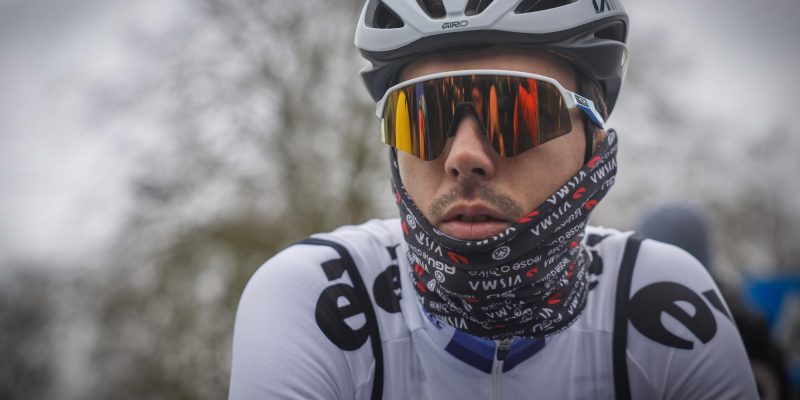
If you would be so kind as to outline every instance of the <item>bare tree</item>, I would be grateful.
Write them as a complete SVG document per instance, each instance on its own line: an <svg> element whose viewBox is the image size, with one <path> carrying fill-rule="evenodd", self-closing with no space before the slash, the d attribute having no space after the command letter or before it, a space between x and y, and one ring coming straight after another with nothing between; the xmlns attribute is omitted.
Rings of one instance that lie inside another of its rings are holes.
<svg viewBox="0 0 800 400"><path fill-rule="evenodd" d="M377 139L372 106L357 75L359 59L352 45L353 25L361 2L206 0L187 32L175 35L185 39L180 46L169 46L176 52L159 61L168 66L161 82L136 93L136 101L158 106L168 131L159 155L143 157L143 168L132 189L138 206L117 246L115 265L109 265L108 275L97 280L93 313L99 317L100 335L93 355L100 375L91 393L98 398L220 398L226 396L234 312L244 284L258 265L283 246L308 234L359 221L377 214L376 199L390 198L386 168L386 153Z"/></svg>

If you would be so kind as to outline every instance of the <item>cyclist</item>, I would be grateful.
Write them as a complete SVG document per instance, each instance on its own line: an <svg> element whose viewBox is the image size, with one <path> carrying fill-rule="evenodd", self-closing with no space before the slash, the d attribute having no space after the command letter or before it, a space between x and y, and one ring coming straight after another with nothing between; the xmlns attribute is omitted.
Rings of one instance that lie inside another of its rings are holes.
<svg viewBox="0 0 800 400"><path fill-rule="evenodd" d="M367 0L358 21L355 43L372 66L361 72L369 92L376 101L382 141L390 146L390 168L400 219L376 220L314 236L282 251L258 270L243 293L234 328L231 399L281 398L294 399L515 399L656 398L679 399L749 399L757 396L744 348L726 306L709 274L694 258L679 249L627 233L587 225L588 216L615 181L618 135L603 122L615 106L627 63L628 17L620 0Z"/></svg>

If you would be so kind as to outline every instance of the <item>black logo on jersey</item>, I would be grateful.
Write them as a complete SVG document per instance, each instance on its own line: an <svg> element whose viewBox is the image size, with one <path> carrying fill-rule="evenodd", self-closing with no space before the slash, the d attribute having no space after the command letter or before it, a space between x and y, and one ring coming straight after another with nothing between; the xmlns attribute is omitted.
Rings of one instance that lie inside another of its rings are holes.
<svg viewBox="0 0 800 400"><path fill-rule="evenodd" d="M603 272L604 264L603 266L603 261L598 252L591 250L592 256L592 261L589 267L589 290L593 290L599 283L599 277Z"/></svg>
<svg viewBox="0 0 800 400"><path fill-rule="evenodd" d="M605 239L611 235L607 235L609 234L604 235L592 234L588 234L586 238L586 242L589 247L594 247Z"/></svg>
<svg viewBox="0 0 800 400"><path fill-rule="evenodd" d="M604 267L602 258L596 250L591 250L592 257L592 261L589 267L589 290L593 290L599 283L599 277L603 272ZM593 247L600 243L604 239L610 235L587 234L586 242L589 247Z"/></svg>
<svg viewBox="0 0 800 400"><path fill-rule="evenodd" d="M363 346L370 335L366 322L366 316L364 308L372 306L360 304L354 287L347 283L333 283L324 289L318 298L315 310L315 320L320 329L330 341L343 350L352 351ZM392 313L400 312L400 278L395 247L386 247L393 263L377 276L373 284L373 296L377 304L386 311ZM329 282L333 282L342 278L346 269L341 259L333 259L320 264Z"/></svg>
<svg viewBox="0 0 800 400"><path fill-rule="evenodd" d="M396 313L401 311L400 307L401 289L399 271L399 267L397 262L396 247L386 247L392 259L392 264L388 267L380 274L376 278L373 284L373 294L376 304L389 313Z"/></svg>
<svg viewBox="0 0 800 400"><path fill-rule="evenodd" d="M683 349L692 349L695 343L692 338L681 337L670 331L662 322L662 315L665 314L673 318L688 329L701 343L707 343L715 336L717 329L717 324L712 311L701 296L685 286L672 282L659 282L647 286L639 290L630 300L630 321L637 330L650 339L667 346ZM710 290L703 293L711 305L727 316L729 316L721 300L714 290ZM678 304L683 303L690 311Z"/></svg>
<svg viewBox="0 0 800 400"><path fill-rule="evenodd" d="M361 318L360 327L350 325L357 322L353 317L364 313L353 286L343 283L336 283L323 290L317 301L315 312L315 319L319 327L329 340L343 350L354 350L360 348L367 340L369 333L365 322L366 318ZM342 277L345 271L345 267L340 258L325 262L321 265L329 281L333 281Z"/></svg>

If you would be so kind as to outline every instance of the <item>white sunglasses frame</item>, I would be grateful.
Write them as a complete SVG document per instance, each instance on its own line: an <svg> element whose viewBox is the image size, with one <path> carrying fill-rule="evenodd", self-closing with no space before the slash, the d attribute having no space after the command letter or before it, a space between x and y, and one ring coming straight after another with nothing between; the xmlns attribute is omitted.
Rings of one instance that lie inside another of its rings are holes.
<svg viewBox="0 0 800 400"><path fill-rule="evenodd" d="M464 70L449 71L426 75L411 79L394 85L387 90L382 98L376 103L376 117L381 121L387 99L390 94L398 89L421 82L440 78L473 75L496 76L508 76L515 77L530 78L546 82L555 86L565 100L566 105L568 109L578 108L587 115L592 122L602 130L606 130L605 122L591 100L566 89L555 79L547 76L517 71L507 70L483 69L470 69Z"/></svg>

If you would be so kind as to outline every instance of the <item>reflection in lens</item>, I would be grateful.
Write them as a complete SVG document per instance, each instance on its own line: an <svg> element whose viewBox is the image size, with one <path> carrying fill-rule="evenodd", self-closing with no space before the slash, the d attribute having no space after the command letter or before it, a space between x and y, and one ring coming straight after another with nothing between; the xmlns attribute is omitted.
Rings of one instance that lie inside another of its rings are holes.
<svg viewBox="0 0 800 400"><path fill-rule="evenodd" d="M395 117L395 147L399 150L413 154L411 143L411 131L407 101L405 93L401 90L398 95Z"/></svg>
<svg viewBox="0 0 800 400"><path fill-rule="evenodd" d="M502 155L503 153L503 147L496 144L500 141L500 130L498 124L499 115L498 114L498 103L496 85L489 83L488 96L488 111L485 117L486 124L485 128L490 142L492 143L494 148Z"/></svg>
<svg viewBox="0 0 800 400"><path fill-rule="evenodd" d="M546 82L539 82L538 101L540 105L538 118L539 124L539 128L537 134L537 139L534 145L538 145L566 134L570 132L572 128L569 115L564 98L555 86Z"/></svg>

